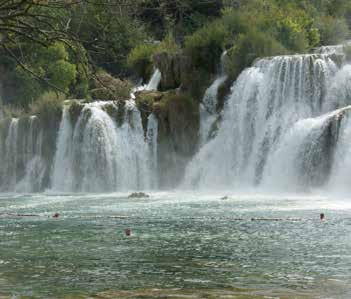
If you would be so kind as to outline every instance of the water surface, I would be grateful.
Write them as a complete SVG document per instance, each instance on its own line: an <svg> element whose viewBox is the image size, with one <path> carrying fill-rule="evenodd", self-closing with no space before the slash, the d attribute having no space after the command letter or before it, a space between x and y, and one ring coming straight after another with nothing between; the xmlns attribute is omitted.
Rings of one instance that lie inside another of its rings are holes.
<svg viewBox="0 0 351 299"><path fill-rule="evenodd" d="M351 201L312 196L259 196L254 194L238 195L222 193L213 194L170 192L151 193L150 199L128 199L126 193L86 195L56 195L52 194L26 195L0 195L0 296L32 296L36 298L53 298L95 296L101 298L215 298L262 298L266 296L277 298L351 298ZM279 221L251 221L259 217L286 219ZM326 213L327 221L321 223L318 219L320 211ZM126 228L132 228L132 237L126 237L123 233ZM61 216L57 219L50 217L57 211ZM17 214L31 214L36 216L18 217ZM224 195L230 195L228 200L220 200ZM295 221L288 218L300 218Z"/></svg>

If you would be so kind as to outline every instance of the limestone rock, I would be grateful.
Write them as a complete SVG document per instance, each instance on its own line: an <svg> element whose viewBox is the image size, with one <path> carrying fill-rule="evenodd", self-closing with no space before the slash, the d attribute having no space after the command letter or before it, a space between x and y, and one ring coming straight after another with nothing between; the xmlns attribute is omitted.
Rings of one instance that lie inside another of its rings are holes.
<svg viewBox="0 0 351 299"><path fill-rule="evenodd" d="M128 197L129 198L135 198L133 199L137 198L135 199L142 198L147 198L151 197L147 194L142 192L133 192L135 193L131 193Z"/></svg>
<svg viewBox="0 0 351 299"><path fill-rule="evenodd" d="M192 69L191 59L187 56L183 54L179 53L174 54L170 54L166 52L162 52L154 55L154 63L156 67L161 71L162 76L159 88L161 90L166 90L178 88L184 83L187 77L186 76Z"/></svg>

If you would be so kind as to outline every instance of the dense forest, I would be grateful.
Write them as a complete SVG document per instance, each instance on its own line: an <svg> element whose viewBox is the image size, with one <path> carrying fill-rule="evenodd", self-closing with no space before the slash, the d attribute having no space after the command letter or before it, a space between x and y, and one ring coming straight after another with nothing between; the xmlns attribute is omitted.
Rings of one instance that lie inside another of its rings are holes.
<svg viewBox="0 0 351 299"><path fill-rule="evenodd" d="M0 78L1 96L5 114L12 117L22 113L37 113L51 109L56 109L65 98L84 99L88 101L99 99L119 100L128 97L131 87L141 80L145 82L150 78L155 61L155 55L162 53L173 55L180 54L190 58L193 67L188 75L189 81L206 83L209 76L216 73L221 54L224 50L228 51L226 69L232 80L242 69L249 65L258 57L283 54L306 53L319 46L340 43L350 38L351 14L351 2L347 0L146 0L0 0ZM194 90L190 85L189 92L193 97L202 90Z"/></svg>

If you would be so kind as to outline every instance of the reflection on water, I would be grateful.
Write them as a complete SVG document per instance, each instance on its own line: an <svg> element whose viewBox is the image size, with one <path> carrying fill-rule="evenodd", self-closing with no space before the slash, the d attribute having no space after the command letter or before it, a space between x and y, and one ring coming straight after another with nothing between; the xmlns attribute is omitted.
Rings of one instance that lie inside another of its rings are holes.
<svg viewBox="0 0 351 299"><path fill-rule="evenodd" d="M350 298L351 266L351 231L350 204L346 201L336 200L319 197L277 197L245 195L233 195L222 201L223 194L209 195L190 193L152 193L150 199L128 199L126 194L92 195L1 195L0 203L0 295L9 296L59 297L134 298L260 298L264 296L283 298ZM301 221L250 221L254 218L301 218ZM320 212L326 213L327 222L318 221ZM124 233L125 228L132 228L132 237L126 237ZM37 217L17 217L16 214L33 214ZM50 217L57 211L61 216L57 219Z"/></svg>

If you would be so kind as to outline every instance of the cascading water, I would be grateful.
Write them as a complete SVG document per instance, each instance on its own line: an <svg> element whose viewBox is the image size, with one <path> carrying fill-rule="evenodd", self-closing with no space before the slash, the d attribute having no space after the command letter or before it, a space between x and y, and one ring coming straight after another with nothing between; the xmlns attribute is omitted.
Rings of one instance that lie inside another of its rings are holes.
<svg viewBox="0 0 351 299"><path fill-rule="evenodd" d="M126 106L124 114L118 123L107 111L112 110L114 115L118 115L119 109L116 104L110 103L97 102L85 105L73 129L68 109L65 109L60 127L54 168L52 178L52 189L60 191L100 192L136 189L148 189L152 187L151 179L153 175L150 169L149 152L148 145L145 141L140 114L131 100Z"/></svg>
<svg viewBox="0 0 351 299"><path fill-rule="evenodd" d="M351 137L351 122L349 118L351 99L351 67L340 53L342 47L329 47L318 54L281 56L259 60L251 67L243 71L232 87L220 117L217 111L218 90L227 78L222 71L206 92L202 100L200 111L200 150L188 165L183 184L191 188L250 188L258 186L264 190L281 190L302 191L326 185L329 189L348 190L348 180L351 163L349 144ZM71 109L73 104L65 104L57 138L53 137L51 143L56 142L56 152L50 150L51 145L47 146L48 136L56 136L56 131L45 135L46 125L35 116L18 119L0 120L0 191L35 192L49 188L56 191L71 192L101 192L123 190L153 189L163 187L162 178L158 173L166 169L171 174L177 170L165 162L175 158L169 150L180 146L173 140L165 140L165 119L160 124L160 136L157 116L153 113L142 118L132 98L123 105L110 102L78 103L79 110ZM156 90L161 77L160 71L156 70L153 77L143 90ZM214 123L220 128L214 132ZM160 139L164 146L159 148Z"/></svg>
<svg viewBox="0 0 351 299"><path fill-rule="evenodd" d="M151 91L153 90L157 90L159 85L161 81L161 74L160 70L156 68L148 84L146 85L145 90Z"/></svg>
<svg viewBox="0 0 351 299"><path fill-rule="evenodd" d="M326 136L332 126L328 126L333 115L318 116L351 103L348 84L351 74L349 65L338 66L337 61L342 61L342 57L334 54L321 54L282 56L260 60L242 73L232 87L232 93L225 106L221 126L216 136L201 148L187 169L184 183L187 187L214 188L248 188L259 185L276 189L284 189L287 185L295 190L300 187L304 188L325 183L331 168L332 152L332 140L335 136ZM325 164L317 166L324 159ZM310 180L302 180L310 175ZM322 175L318 170L325 170Z"/></svg>
<svg viewBox="0 0 351 299"><path fill-rule="evenodd" d="M217 119L218 115L217 114L217 103L218 89L225 81L228 76L224 75L216 79L208 89L207 89L200 105L200 145L202 145L208 140L211 129L213 125Z"/></svg>
<svg viewBox="0 0 351 299"><path fill-rule="evenodd" d="M222 54L221 59L220 70L219 75L214 81L211 85L206 91L204 96L200 104L200 146L204 144L208 139L211 132L212 127L216 121L218 117L217 111L218 97L218 90L221 85L226 81L227 77L224 70L224 60L226 56L226 51Z"/></svg>
<svg viewBox="0 0 351 299"><path fill-rule="evenodd" d="M0 140L1 147L0 148L0 190L5 191L34 192L42 190L47 169L47 164L42 154L43 139L42 136L43 132L40 128L39 120L34 116L20 120L15 118L11 119L9 124L3 124L1 129Z"/></svg>
<svg viewBox="0 0 351 299"><path fill-rule="evenodd" d="M329 191L336 193L349 194L351 190L350 184L351 170L351 119L349 116L341 119L340 128L339 141L336 148L335 159L331 174L329 185Z"/></svg>
<svg viewBox="0 0 351 299"><path fill-rule="evenodd" d="M149 154L149 166L152 176L150 181L151 185L154 189L158 187L158 121L155 115L154 114L150 114L148 118L148 125L146 137L147 139Z"/></svg>

